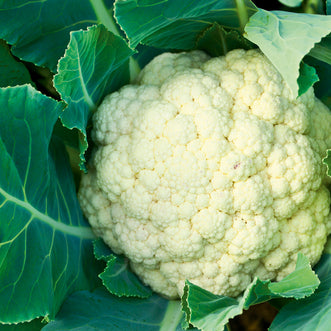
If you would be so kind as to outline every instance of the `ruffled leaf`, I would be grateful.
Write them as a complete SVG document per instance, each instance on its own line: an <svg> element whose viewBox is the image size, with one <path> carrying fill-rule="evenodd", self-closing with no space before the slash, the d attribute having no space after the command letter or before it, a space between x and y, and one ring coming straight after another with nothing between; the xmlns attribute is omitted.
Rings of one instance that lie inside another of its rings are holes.
<svg viewBox="0 0 331 331"><path fill-rule="evenodd" d="M303 62L300 66L300 74L298 78L298 83L299 89L298 94L299 96L303 94L311 87L317 82L319 81L319 78L314 67L310 66Z"/></svg>
<svg viewBox="0 0 331 331"><path fill-rule="evenodd" d="M142 283L134 273L130 270L129 266L129 262L127 258L113 254L109 248L105 245L101 239L97 239L99 240L94 241L94 255L98 260L102 260L106 262L106 267L103 272L99 276L102 281L104 286L108 289L109 292L120 297L124 296L129 297L133 297L146 298L152 295L152 290L148 287L142 284Z"/></svg>
<svg viewBox="0 0 331 331"><path fill-rule="evenodd" d="M58 74L54 78L54 84L63 99L68 105L61 117L63 125L69 129L76 128L81 132L79 144L81 152L81 168L84 169L84 165L85 159L84 154L87 148L87 134L86 129L90 118L97 107L106 95L118 89L123 85L129 82L130 77L129 68L129 58L135 52L130 49L122 38L108 31L102 24L98 26L94 26L86 31L80 31L72 32L70 42L63 58L59 61L58 70Z"/></svg>
<svg viewBox="0 0 331 331"><path fill-rule="evenodd" d="M216 295L193 284L187 280L184 289L184 294L182 298L182 303L183 309L186 315L186 321L187 325L190 323L194 326L206 331L223 330L224 326L228 323L229 319L241 314L244 309L248 309L250 306L276 298L290 298L301 299L312 294L319 285L319 281L317 277L310 267L308 259L303 254L298 254L296 269L290 274L282 280L278 282L262 281L256 278L246 290L243 295L239 300L221 295Z"/></svg>
<svg viewBox="0 0 331 331"><path fill-rule="evenodd" d="M327 175L330 176L331 176L331 150L329 150L327 151L327 155L323 160L323 162L326 164L327 168Z"/></svg>
<svg viewBox="0 0 331 331"><path fill-rule="evenodd" d="M227 54L231 50L240 48L243 49L248 49L255 48L255 45L251 43L241 35L238 31L234 30L225 30L222 26L217 23L215 23L206 29L199 37L196 44L196 48L207 52L212 56L222 56Z"/></svg>
<svg viewBox="0 0 331 331"><path fill-rule="evenodd" d="M245 28L246 38L257 45L275 66L288 84L295 96L297 96L299 88L297 82L300 64L303 58L321 39L329 34L331 30L331 16L291 13L293 12L275 11L270 12L260 9L250 19Z"/></svg>
<svg viewBox="0 0 331 331"><path fill-rule="evenodd" d="M324 254L315 269L321 282L321 284L313 295L302 300L297 301L293 301L284 306L277 315L270 327L269 331L274 331L278 330L287 331L298 330L302 331L319 330L327 330L330 328L331 320L331 294L330 290L331 286L331 254Z"/></svg>

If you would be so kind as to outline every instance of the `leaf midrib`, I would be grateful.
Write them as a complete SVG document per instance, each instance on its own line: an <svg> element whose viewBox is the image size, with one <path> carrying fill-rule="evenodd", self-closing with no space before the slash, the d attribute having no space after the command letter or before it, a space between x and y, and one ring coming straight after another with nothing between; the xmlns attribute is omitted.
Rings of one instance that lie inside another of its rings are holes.
<svg viewBox="0 0 331 331"><path fill-rule="evenodd" d="M95 236L91 228L87 227L82 227L70 225L57 221L53 218L48 215L44 214L38 210L32 205L27 201L23 201L19 199L0 188L0 193L4 196L7 201L11 202L20 207L28 211L34 219L37 219L48 225L54 229L54 230L59 231L65 234L81 238L82 239L95 239ZM6 244L3 241L0 245Z"/></svg>

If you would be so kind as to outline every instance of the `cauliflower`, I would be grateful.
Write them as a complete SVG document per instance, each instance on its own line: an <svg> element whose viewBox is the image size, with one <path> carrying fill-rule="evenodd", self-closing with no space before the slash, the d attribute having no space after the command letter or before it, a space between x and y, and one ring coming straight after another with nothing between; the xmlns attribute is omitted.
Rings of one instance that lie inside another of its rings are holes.
<svg viewBox="0 0 331 331"><path fill-rule="evenodd" d="M124 254L130 259L132 268L154 291L174 299L183 293L183 286L186 279L214 293L236 297L241 293L254 278L280 280L294 270L298 252L305 254L313 265L318 261L331 228L329 208L330 201L325 168L322 161L326 149L331 147L331 113L315 96L312 89L297 99L277 71L264 55L257 50L233 50L223 57L211 58L201 51L175 54L165 53L155 58L142 70L136 85L128 85L106 97L94 116L92 137L96 145L87 175L83 175L79 192L79 199L83 210L97 236L102 237L115 253Z"/></svg>

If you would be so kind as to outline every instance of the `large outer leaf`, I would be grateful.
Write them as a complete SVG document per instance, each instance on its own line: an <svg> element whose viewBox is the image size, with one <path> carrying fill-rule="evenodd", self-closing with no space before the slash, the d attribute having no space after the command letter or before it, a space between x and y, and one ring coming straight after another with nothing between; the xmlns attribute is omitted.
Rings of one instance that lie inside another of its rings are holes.
<svg viewBox="0 0 331 331"><path fill-rule="evenodd" d="M94 26L86 31L80 31L72 32L70 42L64 56L60 61L58 67L58 73L54 79L54 85L68 105L61 117L63 124L69 128L77 128L83 133L82 146L82 161L84 161L84 153L87 147L86 134L86 127L89 119L98 105L107 94L118 89L123 85L129 82L130 77L129 72L129 58L135 52L130 49L122 38L108 31L102 24L98 26Z"/></svg>
<svg viewBox="0 0 331 331"><path fill-rule="evenodd" d="M256 9L255 5L249 0L197 0L189 1L167 0L160 1L150 0L117 0L115 3L115 17L125 32L129 40L132 47L136 47L140 43L155 47L167 49L193 49L200 33L215 22L217 22L224 27L240 29L244 26L250 16L255 13Z"/></svg>
<svg viewBox="0 0 331 331"><path fill-rule="evenodd" d="M98 282L94 269L95 265L91 240L94 236L81 214L77 199L71 171L67 156L61 143L55 139L51 140L53 127L64 105L37 92L30 86L14 87L0 90L0 251L0 321L7 323L26 321L41 316L53 318L67 295L76 290L94 288Z"/></svg>
<svg viewBox="0 0 331 331"><path fill-rule="evenodd" d="M31 82L31 78L29 73L25 66L21 63L15 60L11 54L8 45L2 40L0 40L0 87L5 87L9 86L22 85Z"/></svg>
<svg viewBox="0 0 331 331"><path fill-rule="evenodd" d="M302 300L291 302L283 307L274 320L270 328L270 331L279 331L277 330L288 331L298 330L303 331L324 331L330 329L331 321L331 254L324 254L317 267L315 268L321 282L321 284L314 294L311 296Z"/></svg>
<svg viewBox="0 0 331 331"><path fill-rule="evenodd" d="M279 71L292 90L295 96L298 94L298 86L297 81L299 74L299 69L300 63L303 58L321 39L330 33L331 29L331 17L322 15L299 14L297 13L278 11L270 12L260 9L250 19L245 28L247 39L259 46L259 47Z"/></svg>
<svg viewBox="0 0 331 331"><path fill-rule="evenodd" d="M75 293L66 300L55 320L42 329L45 331L53 331L80 330L84 331L101 330L133 330L156 331L156 330L169 331L182 330L181 326L182 314L179 301L169 301L155 294L147 299L131 298L121 298L111 295L104 288L100 288L92 292L84 291Z"/></svg>
<svg viewBox="0 0 331 331"><path fill-rule="evenodd" d="M206 331L222 331L225 325L228 323L229 319L241 314L243 309L247 309L252 305L264 302L274 298L291 298L300 299L312 294L319 284L319 280L311 269L307 258L299 253L295 271L290 274L281 281L274 283L267 281L262 281L256 278L246 290L242 298L238 300L229 297L213 294L187 281L184 290L184 295L182 299L183 309L186 314L186 322L191 324Z"/></svg>
<svg viewBox="0 0 331 331"><path fill-rule="evenodd" d="M58 59L62 56L69 41L69 32L75 30L83 29L99 22L103 19L103 13L112 7L113 0L104 0L105 5L104 7L101 0L36 0L32 1L28 0L0 0L0 37L6 40L10 44L14 45L13 49L13 53L20 58L34 63L40 66L46 66L55 72Z"/></svg>

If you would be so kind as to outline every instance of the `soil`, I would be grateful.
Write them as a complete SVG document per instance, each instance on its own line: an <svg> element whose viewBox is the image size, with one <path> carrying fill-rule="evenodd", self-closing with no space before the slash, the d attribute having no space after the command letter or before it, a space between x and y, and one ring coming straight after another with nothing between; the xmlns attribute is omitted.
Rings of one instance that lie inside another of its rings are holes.
<svg viewBox="0 0 331 331"><path fill-rule="evenodd" d="M230 325L231 331L267 331L276 315L278 310L272 306L268 303L263 303L261 304L255 305L251 307L247 310L243 312L243 314L234 318L230 320Z"/></svg>

